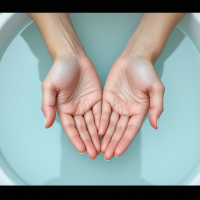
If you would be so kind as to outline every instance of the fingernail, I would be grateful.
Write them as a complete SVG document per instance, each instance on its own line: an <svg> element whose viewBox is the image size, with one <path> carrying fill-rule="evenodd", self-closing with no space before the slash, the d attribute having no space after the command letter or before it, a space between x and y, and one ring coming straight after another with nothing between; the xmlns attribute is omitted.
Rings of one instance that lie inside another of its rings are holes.
<svg viewBox="0 0 200 200"><path fill-rule="evenodd" d="M107 160L104 158L105 161L109 161L111 160Z"/></svg>
<svg viewBox="0 0 200 200"><path fill-rule="evenodd" d="M78 152L81 154L84 154L80 152Z"/></svg>
<svg viewBox="0 0 200 200"><path fill-rule="evenodd" d="M45 118L45 127L46 125L46 116Z"/></svg>
<svg viewBox="0 0 200 200"><path fill-rule="evenodd" d="M115 155L115 157L119 157L117 156Z"/></svg>
<svg viewBox="0 0 200 200"><path fill-rule="evenodd" d="M157 121L157 127L158 129L159 122L159 118Z"/></svg>

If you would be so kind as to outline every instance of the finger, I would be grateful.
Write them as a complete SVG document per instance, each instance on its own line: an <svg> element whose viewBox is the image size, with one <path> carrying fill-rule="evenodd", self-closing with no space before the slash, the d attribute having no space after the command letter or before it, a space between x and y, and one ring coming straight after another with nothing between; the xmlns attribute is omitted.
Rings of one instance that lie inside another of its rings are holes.
<svg viewBox="0 0 200 200"><path fill-rule="evenodd" d="M132 116L129 121L125 132L123 136L117 146L115 150L115 155L118 157L122 155L127 149L139 131L141 127L145 117L145 115L143 116L134 115L136 116Z"/></svg>
<svg viewBox="0 0 200 200"><path fill-rule="evenodd" d="M101 136L103 136L105 133L109 124L110 117L111 113L111 108L109 104L105 101L103 101L102 106L101 120L100 121L99 130L98 134Z"/></svg>
<svg viewBox="0 0 200 200"><path fill-rule="evenodd" d="M67 114L59 114L59 116L61 123L63 129L66 134L71 142L77 150L81 153L85 152L85 145L81 138L80 137L75 125L75 122L72 116Z"/></svg>
<svg viewBox="0 0 200 200"><path fill-rule="evenodd" d="M93 159L95 159L97 155L97 152L92 142L89 134L87 130L84 118L81 116L75 116L74 118L78 132L79 132L80 136L84 143L86 148L86 151L89 157Z"/></svg>
<svg viewBox="0 0 200 200"><path fill-rule="evenodd" d="M102 142L101 148L101 152L103 152L104 153L108 145L109 144L114 133L118 122L119 121L119 117L118 113L117 113L113 111L111 115L109 125L105 135Z"/></svg>
<svg viewBox="0 0 200 200"><path fill-rule="evenodd" d="M164 109L163 108L163 98L165 89L163 84L161 83L157 83L159 84L154 84L154 85L149 93L150 99L150 108L149 117L149 121L152 127L156 129L158 128L158 120L160 116Z"/></svg>
<svg viewBox="0 0 200 200"><path fill-rule="evenodd" d="M48 128L52 126L55 120L56 114L55 108L56 100L56 92L55 92L50 84L45 84L47 83L43 82L42 87L42 95L43 93L42 102L42 106L41 108L45 117L45 128Z"/></svg>
<svg viewBox="0 0 200 200"><path fill-rule="evenodd" d="M110 160L114 155L115 149L117 145L122 137L126 129L127 123L128 125L129 117L125 116L123 116L120 118L115 131L111 140L111 141L108 146L104 154L105 161L106 160Z"/></svg>
<svg viewBox="0 0 200 200"><path fill-rule="evenodd" d="M101 101L100 101L94 105L92 110L93 112L94 117L95 121L95 122L97 129L98 130L100 122L101 116L101 108L102 104L101 106Z"/></svg>
<svg viewBox="0 0 200 200"><path fill-rule="evenodd" d="M90 109L84 116L85 121L87 126L88 131L91 137L93 143L96 149L98 154L100 153L100 142L99 137L97 133L97 129L94 121L94 117L92 112Z"/></svg>

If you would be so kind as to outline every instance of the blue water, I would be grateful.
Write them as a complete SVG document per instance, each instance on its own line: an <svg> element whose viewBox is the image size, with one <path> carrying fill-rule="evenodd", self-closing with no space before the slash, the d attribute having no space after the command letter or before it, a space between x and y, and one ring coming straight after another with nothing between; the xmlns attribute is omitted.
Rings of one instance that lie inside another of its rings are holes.
<svg viewBox="0 0 200 200"><path fill-rule="evenodd" d="M118 158L114 157L110 162L105 161L102 153L94 160L90 159L85 152L82 156L72 145L63 131L58 116L53 126L49 129L44 129L44 118L41 108L42 98L41 85L52 65L52 61L40 33L35 24L31 23L17 34L0 57L0 156L17 177L25 184L38 184L95 185L154 185L179 184L189 175L200 159L200 118L199 114L200 108L200 55L188 36L176 27L170 36L163 52L155 64L155 68L165 87L164 106L164 111L159 121L159 130L154 130L149 123L147 116L140 131L124 155ZM74 13L70 15L75 28L88 56L92 61L97 70L103 87L108 73L113 63L121 53L130 37L137 26L142 14L118 14L92 14Z"/></svg>

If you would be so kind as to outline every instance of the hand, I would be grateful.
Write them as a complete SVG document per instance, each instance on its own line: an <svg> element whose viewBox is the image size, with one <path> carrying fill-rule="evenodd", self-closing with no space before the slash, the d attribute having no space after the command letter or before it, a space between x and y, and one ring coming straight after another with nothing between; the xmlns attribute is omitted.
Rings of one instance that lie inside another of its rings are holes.
<svg viewBox="0 0 200 200"><path fill-rule="evenodd" d="M140 55L129 55L123 54L114 63L110 71L105 84L103 92L103 98L102 113L99 131L99 135L105 135L103 139L101 150L104 154L105 160L110 160L115 155L118 157L124 153L139 131L150 106L149 121L153 128L158 129L158 119L163 110L163 103L164 87L157 74L151 61L148 59Z"/></svg>
<svg viewBox="0 0 200 200"><path fill-rule="evenodd" d="M45 127L48 128L53 125L56 115L56 109L64 131L66 133L71 142L78 151L82 153L86 150L87 153L90 158L95 159L100 152L100 142L99 137L97 133L97 129L99 125L100 121L101 107L102 91L100 81L96 71L90 59L86 56L73 56L70 55L57 58L47 76L42 84L43 99L42 102L42 110L46 118L46 123Z"/></svg>

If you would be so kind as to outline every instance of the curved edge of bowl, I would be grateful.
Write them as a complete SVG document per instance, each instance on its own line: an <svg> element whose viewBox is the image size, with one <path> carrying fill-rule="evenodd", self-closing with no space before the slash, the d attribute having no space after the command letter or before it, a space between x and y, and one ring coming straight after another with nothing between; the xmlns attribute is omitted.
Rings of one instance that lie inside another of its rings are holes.
<svg viewBox="0 0 200 200"><path fill-rule="evenodd" d="M28 23L31 20L29 16L25 13L0 13L0 37L4 39L0 41L0 52L1 52L5 49L7 44L13 36L14 35L21 29L21 27ZM23 185L23 184L15 175L11 170L7 168L7 167L1 158L0 159L0 185Z"/></svg>
<svg viewBox="0 0 200 200"><path fill-rule="evenodd" d="M1 40L0 47L0 51L1 53L4 49L6 45L12 37L22 26L30 21L30 17L25 13L0 13L0 37L4 37L4 40ZM199 37L200 29L200 13L189 13L185 15L185 16L179 23L177 26L179 27L189 35L191 36L191 40L195 40L194 44L199 51L200 49L200 35ZM0 185L23 185L23 183L8 169L0 157ZM181 184L182 185L200 185L200 161L190 174Z"/></svg>

